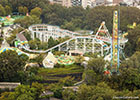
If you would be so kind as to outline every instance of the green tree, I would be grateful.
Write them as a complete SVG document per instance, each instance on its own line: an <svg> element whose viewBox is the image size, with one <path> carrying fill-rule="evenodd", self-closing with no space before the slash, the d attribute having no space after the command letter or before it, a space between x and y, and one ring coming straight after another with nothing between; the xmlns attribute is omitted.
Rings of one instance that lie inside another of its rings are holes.
<svg viewBox="0 0 140 100"><path fill-rule="evenodd" d="M22 14L24 13L24 7L23 6L19 6L18 8L18 12Z"/></svg>
<svg viewBox="0 0 140 100"><path fill-rule="evenodd" d="M93 96L92 91L95 89L93 87L89 86L88 86L84 84L85 85L81 85L78 90L77 93L76 100L91 100L92 94Z"/></svg>
<svg viewBox="0 0 140 100"><path fill-rule="evenodd" d="M27 28L31 25L33 24L37 24L41 23L41 21L37 16L31 15L33 16L25 16L25 17L21 19L17 19L13 22L16 23L17 23L21 25L22 27Z"/></svg>
<svg viewBox="0 0 140 100"><path fill-rule="evenodd" d="M56 42L51 36L48 40L48 48L50 48L58 44L57 40Z"/></svg>
<svg viewBox="0 0 140 100"><path fill-rule="evenodd" d="M33 97L26 94L23 94L19 96L16 100L34 100Z"/></svg>
<svg viewBox="0 0 140 100"><path fill-rule="evenodd" d="M63 85L62 84L65 86L72 86L74 81L74 78L69 76L68 76L64 78L59 80L59 84Z"/></svg>
<svg viewBox="0 0 140 100"><path fill-rule="evenodd" d="M88 67L87 65L88 68L93 70L98 74L103 74L105 65L105 63L104 59L100 57L101 58L94 58L90 59L89 63L88 61Z"/></svg>
<svg viewBox="0 0 140 100"><path fill-rule="evenodd" d="M78 92L77 90L77 95L76 100L112 100L113 98L116 94L114 93L117 93L106 84L107 83L101 82L103 83L99 83L95 86L90 86L84 85L80 86Z"/></svg>
<svg viewBox="0 0 140 100"><path fill-rule="evenodd" d="M15 88L14 92L6 92L1 95L0 100L38 100L40 94L42 93L43 89L43 85L40 84L36 82L37 83L33 83L31 86L31 87L28 85L19 85L19 86Z"/></svg>
<svg viewBox="0 0 140 100"><path fill-rule="evenodd" d="M87 69L86 71L85 69L85 82L89 85L94 85L98 83L101 79L99 75L98 75L92 70Z"/></svg>
<svg viewBox="0 0 140 100"><path fill-rule="evenodd" d="M6 12L5 13L5 9L0 3L0 16L5 16Z"/></svg>
<svg viewBox="0 0 140 100"><path fill-rule="evenodd" d="M140 61L139 63L140 59L140 52L138 51L136 51L131 57L126 60L122 61L120 68L120 69L127 68L135 68L140 69L139 67L140 65Z"/></svg>
<svg viewBox="0 0 140 100"><path fill-rule="evenodd" d="M27 12L28 14L28 8L24 6L23 8L23 12L25 16Z"/></svg>
<svg viewBox="0 0 140 100"><path fill-rule="evenodd" d="M140 81L139 82L140 78L139 70L135 68L122 68L120 71L121 74L119 75L114 75L108 80L110 87L114 89L122 91L120 90L126 90L127 89L131 91L132 91L139 88L140 86L139 87Z"/></svg>
<svg viewBox="0 0 140 100"><path fill-rule="evenodd" d="M92 92L93 94L91 100L112 100L115 95L115 91L109 87L106 83L102 82L103 83L98 83L96 87L94 88Z"/></svg>
<svg viewBox="0 0 140 100"><path fill-rule="evenodd" d="M9 100L8 97L10 93L11 92L3 92L2 94L1 92L0 100Z"/></svg>
<svg viewBox="0 0 140 100"><path fill-rule="evenodd" d="M63 99L66 100L75 100L76 98L75 92L71 89L65 89L62 93Z"/></svg>
<svg viewBox="0 0 140 100"><path fill-rule="evenodd" d="M36 15L34 16L41 17L39 16L43 13L42 12L41 8L37 7L33 9L32 9L30 13L32 15Z"/></svg>
<svg viewBox="0 0 140 100"><path fill-rule="evenodd" d="M28 60L23 57L26 57L22 55L18 55L15 51L7 50L9 51L6 51L0 54L0 64L1 62L0 66L0 70L1 68L0 73L0 80L3 81L11 81L13 80L14 82L15 76L16 76L18 72L23 70L26 62Z"/></svg>
<svg viewBox="0 0 140 100"><path fill-rule="evenodd" d="M11 32L12 34L10 37L6 38L7 42L12 46L14 46L14 42L16 38L16 34L17 34L22 31L23 31L23 28L19 28L15 29Z"/></svg>
<svg viewBox="0 0 140 100"><path fill-rule="evenodd" d="M29 43L30 48L33 49L39 49L40 44L41 46L41 41L37 38L33 39L35 40L30 40Z"/></svg>
<svg viewBox="0 0 140 100"><path fill-rule="evenodd" d="M74 23L70 22L64 22L66 23L62 26L61 27L65 29L67 29L73 31L75 30L75 26Z"/></svg>
<svg viewBox="0 0 140 100"><path fill-rule="evenodd" d="M37 82L33 82L32 84L32 88L35 88L36 90L35 94L36 98L36 100L38 100L40 95L44 90L44 89L43 85Z"/></svg>
<svg viewBox="0 0 140 100"><path fill-rule="evenodd" d="M136 50L139 51L140 51L140 37L139 37L136 43Z"/></svg>
<svg viewBox="0 0 140 100"><path fill-rule="evenodd" d="M5 8L6 15L10 15L12 12L12 8L10 6L6 5Z"/></svg>
<svg viewBox="0 0 140 100"><path fill-rule="evenodd" d="M129 41L127 43L125 49L125 54L127 54L127 56L132 56L136 51L139 47L138 42L139 44L140 32L140 25L139 25L133 29L128 31L128 36L127 37Z"/></svg>

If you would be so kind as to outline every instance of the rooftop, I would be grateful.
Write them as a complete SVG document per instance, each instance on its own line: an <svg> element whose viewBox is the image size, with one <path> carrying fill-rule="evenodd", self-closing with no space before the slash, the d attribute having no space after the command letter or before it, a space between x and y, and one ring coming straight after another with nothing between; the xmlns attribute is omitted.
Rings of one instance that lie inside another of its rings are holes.
<svg viewBox="0 0 140 100"><path fill-rule="evenodd" d="M17 38L21 41L27 41L27 40L23 34L17 34Z"/></svg>

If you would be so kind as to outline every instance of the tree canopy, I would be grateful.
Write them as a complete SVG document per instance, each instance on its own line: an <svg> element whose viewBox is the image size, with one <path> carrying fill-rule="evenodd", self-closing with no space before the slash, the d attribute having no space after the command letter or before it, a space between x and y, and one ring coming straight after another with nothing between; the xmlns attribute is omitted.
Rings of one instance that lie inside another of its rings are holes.
<svg viewBox="0 0 140 100"><path fill-rule="evenodd" d="M14 78L17 78L15 77L18 73L18 72L23 70L25 65L26 60L28 59L26 55L19 55L14 51L9 50L7 51L6 51L0 54L0 81L14 81Z"/></svg>

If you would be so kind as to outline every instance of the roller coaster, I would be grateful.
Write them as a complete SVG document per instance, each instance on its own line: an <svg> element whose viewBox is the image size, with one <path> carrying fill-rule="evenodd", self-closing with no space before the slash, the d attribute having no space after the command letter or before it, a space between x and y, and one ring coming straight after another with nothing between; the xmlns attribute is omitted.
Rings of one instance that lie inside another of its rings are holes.
<svg viewBox="0 0 140 100"><path fill-rule="evenodd" d="M120 50L122 53L122 50L125 46L125 44L128 40L125 38L123 34L122 35L118 34L118 12L116 11L114 11L113 24L113 31L112 38L106 26L104 20L101 24L98 30L95 35L91 34L89 35L85 35L67 30L61 29L58 27L45 24L38 24L30 26L28 30L32 33L31 34L32 39L38 38L42 41L48 41L48 40L51 36L55 39L57 39L59 37L64 38L62 37L67 37L71 38L57 45L46 50L32 50L28 48L24 45L23 44L19 44L21 48L22 48L29 52L34 53L46 53L54 50L57 51L67 51L65 52L72 51L79 51L83 53L83 54L86 53L90 52L94 53L98 53L102 56L103 56L105 60L107 60L111 61L112 71L113 72L117 72L119 67L119 60ZM28 55L29 56L30 54L20 51L20 53L23 53ZM27 30L26 28L25 30L19 33L20 34L21 34ZM19 53L19 50L15 50L18 51Z"/></svg>
<svg viewBox="0 0 140 100"><path fill-rule="evenodd" d="M111 45L112 41L111 42L112 37L110 35L108 30L105 25L105 22L102 22L96 34L97 35L91 35L85 36L79 33L79 34L74 32L68 31L70 32L65 31L60 34L59 33L59 37L62 36L62 37L67 36L71 37L70 38L70 39L63 42L53 47L43 51L44 50L32 50L23 46L22 47L26 50L30 52L37 53L45 53L51 51L55 49L55 50L62 51L75 50L82 51L84 53L90 52L94 53L96 52L100 52L101 56L105 56L109 53L111 49ZM120 45L123 45L124 48L124 46L127 41L128 40L124 38L120 38ZM54 31L53 35L55 36L58 35L56 31L55 33ZM40 30L36 29L37 31L34 30L35 34L36 33ZM32 31L30 26L30 29L28 30ZM41 37L41 36L42 35L38 36ZM43 25L44 27L44 24Z"/></svg>

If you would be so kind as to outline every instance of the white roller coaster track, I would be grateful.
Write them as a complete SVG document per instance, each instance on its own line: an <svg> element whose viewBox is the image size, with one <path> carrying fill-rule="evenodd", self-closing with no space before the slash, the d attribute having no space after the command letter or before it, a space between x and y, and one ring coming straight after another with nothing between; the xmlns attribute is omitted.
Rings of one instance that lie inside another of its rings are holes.
<svg viewBox="0 0 140 100"><path fill-rule="evenodd" d="M105 22L102 22L101 26L99 28L98 33L97 31L96 35L84 36L80 36L82 35L75 32L73 32L66 30L61 29L61 31L64 31L61 33L66 35L64 36L68 35L67 36L71 37L71 39L64 41L64 42L57 45L53 47L43 51L44 50L33 50L29 49L24 46L22 46L24 49L30 52L39 53L45 53L50 51L56 48L58 48L63 45L70 42L70 41L78 39L94 39L95 41L93 42L100 44L102 47L104 44L105 43L111 44L111 37L105 25ZM104 29L104 30L107 34L106 33L107 36L106 37L102 36L100 36L98 35L100 30L102 30L103 27ZM126 39L121 39L120 42L121 44L125 44L128 40ZM109 53L110 46L107 46L107 47L102 50L107 50ZM31 28L33 26L29 27L29 30L32 31L34 30ZM21 32L19 33L21 34L27 30L26 28L25 30L24 30ZM36 27L38 24L35 26ZM46 24L42 24L44 25ZM43 27L45 26L41 26ZM100 51L99 49L98 51Z"/></svg>

